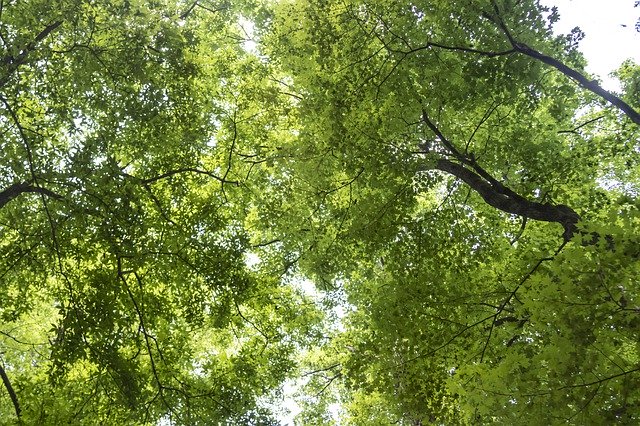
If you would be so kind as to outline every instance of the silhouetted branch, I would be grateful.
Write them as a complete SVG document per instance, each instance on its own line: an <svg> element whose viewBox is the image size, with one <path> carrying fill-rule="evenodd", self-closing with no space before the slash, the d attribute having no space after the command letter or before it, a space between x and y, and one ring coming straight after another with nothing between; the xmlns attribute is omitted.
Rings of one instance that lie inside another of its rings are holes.
<svg viewBox="0 0 640 426"><path fill-rule="evenodd" d="M32 185L26 182L21 183L14 183L4 190L0 192L0 208L4 207L7 203L16 198L20 195L24 193L36 193L47 196L51 198L58 199L62 199L62 196L48 189Z"/></svg>
<svg viewBox="0 0 640 426"><path fill-rule="evenodd" d="M11 400L13 404L17 419L21 418L21 408L16 394L7 375L2 362L0 362L0 375L4 384L4 385L8 392Z"/></svg>
<svg viewBox="0 0 640 426"><path fill-rule="evenodd" d="M556 132L559 134L568 133L572 133L577 134L578 132L577 131L583 127L588 125L601 119L605 117L602 114L601 116L591 119L577 126L571 130L563 130Z"/></svg>
<svg viewBox="0 0 640 426"><path fill-rule="evenodd" d="M559 390L567 389L571 388L586 387L595 385L599 385L610 380L630 374L640 371L640 366L631 370L622 372L602 379L590 382L574 385L568 385L557 388Z"/></svg>
<svg viewBox="0 0 640 426"><path fill-rule="evenodd" d="M588 90L604 99L621 110L635 123L640 125L640 113L617 96L601 87L596 80L590 80L579 72L573 69L556 59L539 52L523 43L516 42L514 47L517 51L530 57L534 58L555 68L568 77L572 78L582 86Z"/></svg>
<svg viewBox="0 0 640 426"><path fill-rule="evenodd" d="M218 176L212 172L207 171L194 168L180 168L182 169L171 170L157 176L145 179L141 179L142 184L148 184L153 183L159 180L167 178L177 174L186 173L192 173L206 175L211 177L217 180L222 183L232 184L235 185L239 185L239 182L227 180Z"/></svg>
<svg viewBox="0 0 640 426"><path fill-rule="evenodd" d="M396 52L404 54L409 54L417 52L422 50L426 50L430 48L439 48L445 50L455 51L459 51L469 53L478 54L482 56L491 57L503 56L511 54L516 52L516 49L510 49L502 51L491 51L481 50L469 47L457 46L450 46L442 44L435 42L429 42L421 46L410 50L400 51ZM389 49L389 51L395 51L390 49Z"/></svg>
<svg viewBox="0 0 640 426"><path fill-rule="evenodd" d="M445 159L439 159L436 163L436 169L447 172L462 180L478 193L486 203L495 208L504 212L521 216L530 219L549 222L553 222L561 224L565 230L563 237L567 240L571 239L577 229L576 225L580 218L578 214L572 209L565 205L558 205L544 204L527 200L521 197L516 198L498 191L474 172L461 165Z"/></svg>
<svg viewBox="0 0 640 426"><path fill-rule="evenodd" d="M62 21L57 21L47 26L35 37L33 41L29 43L21 49L16 57L10 56L6 56L0 60L7 66L7 70L4 76L0 80L0 88L4 86L9 80L13 74L19 67L21 65L25 63L30 52L36 49L38 43L48 36L52 32L62 24Z"/></svg>
<svg viewBox="0 0 640 426"><path fill-rule="evenodd" d="M495 1L492 2L495 13L495 20L488 16L486 16L500 27L505 34L513 48L517 52L538 60L556 69L566 76L574 80L588 90L604 99L621 110L635 123L640 125L640 113L617 96L601 87L596 80L591 80L576 70L570 67L561 61L536 50L524 43L516 40L511 34L501 16L500 11Z"/></svg>
<svg viewBox="0 0 640 426"><path fill-rule="evenodd" d="M560 223L565 231L563 235L566 241L570 240L577 229L576 225L580 218L574 210L565 205L558 205L544 204L528 200L505 186L480 166L473 156L463 155L455 147L429 118L425 111L423 111L423 121L436 135L449 153L462 164L457 163L444 158L436 160L435 168L448 173L462 180L480 195L486 203L495 208L504 212L535 220Z"/></svg>

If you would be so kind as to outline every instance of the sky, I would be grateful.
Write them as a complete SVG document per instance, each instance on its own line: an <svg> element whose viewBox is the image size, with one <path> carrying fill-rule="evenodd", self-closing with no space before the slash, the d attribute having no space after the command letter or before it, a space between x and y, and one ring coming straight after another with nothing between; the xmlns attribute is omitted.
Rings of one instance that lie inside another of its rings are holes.
<svg viewBox="0 0 640 426"><path fill-rule="evenodd" d="M549 6L557 6L560 14L560 21L555 24L555 32L560 33L568 33L574 26L579 26L586 35L579 45L588 62L587 71L601 78L605 89L612 90L619 90L619 85L613 78L608 78L608 74L619 66L624 60L631 58L640 64L640 33L635 30L635 24L640 15L640 7L634 7L635 0L541 0L542 4Z"/></svg>

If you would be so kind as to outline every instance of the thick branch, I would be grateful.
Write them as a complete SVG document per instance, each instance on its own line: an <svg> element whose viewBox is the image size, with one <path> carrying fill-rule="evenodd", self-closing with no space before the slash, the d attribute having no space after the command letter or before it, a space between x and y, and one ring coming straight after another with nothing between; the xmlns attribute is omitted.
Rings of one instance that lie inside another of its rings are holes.
<svg viewBox="0 0 640 426"><path fill-rule="evenodd" d="M582 86L588 90L604 99L621 110L635 123L640 125L640 113L617 96L601 87L596 80L590 80L579 72L571 68L562 62L556 59L539 52L523 43L513 42L513 46L515 50L523 54L538 60L555 68L568 77L572 78Z"/></svg>
<svg viewBox="0 0 640 426"><path fill-rule="evenodd" d="M486 51L458 46L448 46L430 42L423 46L406 51L400 53L408 54L434 47L449 50L478 54L483 56L492 57L508 55L514 53L520 53L540 61L555 68L566 76L574 80L588 90L620 109L635 123L640 125L640 113L624 101L614 94L606 90L599 85L596 80L591 80L562 62L554 58L544 54L523 43L516 41L506 32L507 36L512 44L513 49L501 51Z"/></svg>
<svg viewBox="0 0 640 426"><path fill-rule="evenodd" d="M2 62L7 65L7 72L0 80L0 88L4 86L12 75L18 68L21 65L26 62L28 54L34 50L39 42L40 42L61 25L62 25L62 21L57 21L45 27L34 39L34 40L21 49L17 57L9 56L2 58Z"/></svg>
<svg viewBox="0 0 640 426"><path fill-rule="evenodd" d="M444 147L460 164L441 158L436 161L436 168L453 175L466 183L480 195L489 205L504 212L518 215L528 219L560 223L565 231L563 235L566 241L571 239L576 230L576 225L580 217L574 210L567 206L546 204L530 201L506 187L478 164L474 157L462 154L444 135L439 129L429 118L427 112L423 110L422 119L429 129L434 132ZM463 165L469 166L471 170Z"/></svg>
<svg viewBox="0 0 640 426"><path fill-rule="evenodd" d="M62 199L62 196L48 189L31 185L26 182L21 183L16 183L11 185L6 189L0 192L0 209L13 199L24 193L37 193L41 194L57 199Z"/></svg>
<svg viewBox="0 0 640 426"><path fill-rule="evenodd" d="M457 159L464 164L466 164L473 168L476 173L490 184L494 190L509 197L517 200L521 199L524 200L521 196L512 191L508 188L504 187L501 182L500 182L483 169L477 162L474 157L463 154L447 139L433 122L429 118L425 110L423 110L422 118L425 123L438 137L447 150Z"/></svg>
<svg viewBox="0 0 640 426"><path fill-rule="evenodd" d="M576 225L579 219L579 215L572 209L565 205L556 205L546 204L530 201L518 195L517 198L501 193L477 174L461 165L445 159L439 159L436 163L436 168L451 174L465 182L483 198L485 202L495 208L504 212L513 214L535 220L558 223L562 225L565 231L563 235L566 240L571 239L576 230Z"/></svg>
<svg viewBox="0 0 640 426"><path fill-rule="evenodd" d="M640 125L640 113L618 97L602 88L595 80L590 80L578 71L573 69L562 62L554 58L544 54L532 48L526 44L518 41L513 37L503 19L497 4L495 1L492 1L495 14L495 19L488 14L483 15L498 25L505 34L515 51L540 61L555 68L566 76L571 78L588 90L604 99L621 110L635 123Z"/></svg>
<svg viewBox="0 0 640 426"><path fill-rule="evenodd" d="M0 375L4 384L4 385L8 392L14 407L15 412L17 417L20 418L21 416L21 408L16 394L7 375L3 365L0 362Z"/></svg>

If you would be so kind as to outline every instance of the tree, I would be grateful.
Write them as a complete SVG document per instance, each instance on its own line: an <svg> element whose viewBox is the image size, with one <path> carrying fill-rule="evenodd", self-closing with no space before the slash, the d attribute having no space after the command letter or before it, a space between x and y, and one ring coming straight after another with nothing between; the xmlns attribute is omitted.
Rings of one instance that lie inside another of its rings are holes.
<svg viewBox="0 0 640 426"><path fill-rule="evenodd" d="M2 139L0 197L2 319L0 372L9 398L2 398L2 421L29 424L154 424L161 420L177 424L255 423L275 421L258 401L272 393L292 370L295 350L313 337L318 313L301 295L275 277L248 268L245 259L252 243L242 219L250 201L249 192L239 184L244 172L235 169L236 146L269 120L268 113L253 119L257 106L246 106L255 99L271 96L263 64L240 48L239 9L204 2L52 1L1 2L0 40L3 46L0 91Z"/></svg>
<svg viewBox="0 0 640 426"><path fill-rule="evenodd" d="M605 91L583 71L584 60L576 49L580 32L557 38L550 32L557 13L534 2L490 1L434 2L292 1L279 4L267 41L267 55L292 78L288 90L295 94L300 126L278 171L292 177L287 210L306 218L301 228L281 227L300 257L300 268L326 288L344 294L351 308L344 321L345 330L335 333L323 354L311 357L309 370L322 372L309 385L308 394L342 401L344 424L401 423L499 423L504 424L601 423L637 421L639 371L636 280L638 275L638 95L634 79L639 67L629 62L618 71L626 91L620 95Z"/></svg>
<svg viewBox="0 0 640 426"><path fill-rule="evenodd" d="M26 424L278 424L276 405L284 381L297 377L303 382L301 424L523 423L528 424L637 422L640 412L639 307L637 285L640 252L638 231L640 67L628 61L617 70L624 92L610 94L584 72L585 61L576 49L581 32L558 37L550 32L557 15L533 0L421 1L295 0L279 2L61 1L0 2L2 174L0 178L0 287L3 297L0 337L1 419ZM300 280L311 280L323 297L306 293Z"/></svg>

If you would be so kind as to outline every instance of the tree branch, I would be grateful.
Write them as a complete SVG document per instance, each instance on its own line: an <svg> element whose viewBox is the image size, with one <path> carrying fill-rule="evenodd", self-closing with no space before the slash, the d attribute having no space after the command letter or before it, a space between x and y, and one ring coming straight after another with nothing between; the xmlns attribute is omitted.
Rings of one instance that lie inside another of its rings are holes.
<svg viewBox="0 0 640 426"><path fill-rule="evenodd" d="M535 220L558 223L562 225L565 231L563 235L566 241L570 240L577 228L576 225L580 218L578 214L572 209L565 205L553 205L546 203L544 204L527 200L520 196L516 198L499 192L479 176L463 166L444 159L439 159L436 163L436 168L451 174L465 182L482 197L487 204L501 211Z"/></svg>
<svg viewBox="0 0 640 426"><path fill-rule="evenodd" d="M196 7L199 7L211 13L216 13L226 9L225 5L217 9L214 9L203 5L198 1L194 1L189 8L178 17L182 20L186 19L193 11Z"/></svg>
<svg viewBox="0 0 640 426"><path fill-rule="evenodd" d="M450 154L462 164L456 163L442 157L436 161L435 168L450 174L462 180L480 195L486 203L495 208L504 212L535 220L560 223L565 231L563 235L566 242L572 238L577 228L576 224L580 218L574 210L565 205L558 205L544 204L528 200L505 186L480 166L472 156L467 156L459 152L455 147L429 118L423 109L423 121L433 131ZM471 167L472 171L463 165Z"/></svg>
<svg viewBox="0 0 640 426"><path fill-rule="evenodd" d="M24 193L37 193L48 196L52 198L58 199L62 199L62 196L48 189L31 185L26 182L21 183L14 183L4 190L0 192L0 209L13 199Z"/></svg>
<svg viewBox="0 0 640 426"><path fill-rule="evenodd" d="M198 1L194 1L190 7L184 12L180 15L180 19L182 19L182 20L186 19L193 10L198 4Z"/></svg>
<svg viewBox="0 0 640 426"><path fill-rule="evenodd" d="M459 51L469 53L477 54L488 57L493 58L491 57L503 56L511 54L516 52L516 49L512 49L501 51L486 51L468 47L458 46L450 46L442 44L435 42L427 42L425 45L407 50L399 51L394 51L406 55L417 52L422 50L426 50L433 47L445 50L455 51ZM388 49L389 51L394 52L392 49Z"/></svg>
<svg viewBox="0 0 640 426"><path fill-rule="evenodd" d="M496 2L492 1L495 14L495 20L488 16L487 17L497 24L505 34L513 48L517 52L538 60L556 69L568 77L574 80L588 90L604 99L621 110L635 123L640 125L640 113L617 96L601 87L596 80L590 80L579 72L560 61L550 56L546 55L515 39L509 31L502 17Z"/></svg>
<svg viewBox="0 0 640 426"><path fill-rule="evenodd" d="M514 289L510 292L508 296L497 309L490 326L488 335L483 348L480 359L480 362L482 362L489 344L494 328L507 320L504 318L498 319L498 316L504 312L506 307L516 295L518 291L527 280L532 277L539 267L546 261L553 261L566 245L569 240L565 240L551 257L546 257L539 260L535 265L519 282ZM513 342L513 337L508 343L509 347ZM516 321L522 321L521 319L516 319ZM524 325L524 322L522 322L520 326Z"/></svg>
<svg viewBox="0 0 640 426"><path fill-rule="evenodd" d="M117 275L124 287L132 303L138 318L144 341L150 361L151 370L158 388L158 393L162 401L169 411L173 411L170 404L166 400L164 393L165 386L161 382L157 369L156 363L154 359L152 348L149 340L153 337L149 334L144 317L143 313L130 288L125 274L128 272L122 269L122 256L117 256ZM159 348L158 351L160 353Z"/></svg>
<svg viewBox="0 0 640 426"><path fill-rule="evenodd" d="M21 408L16 394L7 375L2 362L0 362L0 375L4 384L4 385L8 392L14 407L15 412L18 419L20 419L21 415Z"/></svg>
<svg viewBox="0 0 640 426"><path fill-rule="evenodd" d="M605 378L590 382L574 385L568 385L557 388L557 390L562 390L572 388L586 387L594 385L598 385L613 379L633 373L640 372L640 367L639 367L617 374L609 376Z"/></svg>
<svg viewBox="0 0 640 426"><path fill-rule="evenodd" d="M37 44L45 38L62 24L64 21L57 21L47 26L36 36L32 42L28 43L25 47L21 49L19 54L15 57L9 55L2 58L2 62L7 65L7 72L0 80L0 88L4 86L9 80L13 74L19 67L20 65L25 64L28 54L37 48Z"/></svg>
<svg viewBox="0 0 640 426"><path fill-rule="evenodd" d="M556 133L560 134L571 133L575 134L579 134L578 131L580 129L605 117L606 116L602 115L595 118L589 120L577 126L571 130L561 130Z"/></svg>
<svg viewBox="0 0 640 426"><path fill-rule="evenodd" d="M604 99L621 110L635 123L640 125L640 113L624 101L617 96L601 87L596 80L590 80L579 72L575 70L558 60L542 53L534 49L523 43L513 41L514 49L520 53L529 56L555 68L566 76L571 78L576 81L582 86L588 90Z"/></svg>
<svg viewBox="0 0 640 426"><path fill-rule="evenodd" d="M207 171L194 168L180 168L182 169L171 170L157 176L145 179L139 180L144 184L148 184L153 183L159 180L170 177L177 174L189 172L197 174L201 174L209 176L219 181L224 184L225 183L236 185L239 185L239 182L227 180L218 176L212 172Z"/></svg>

